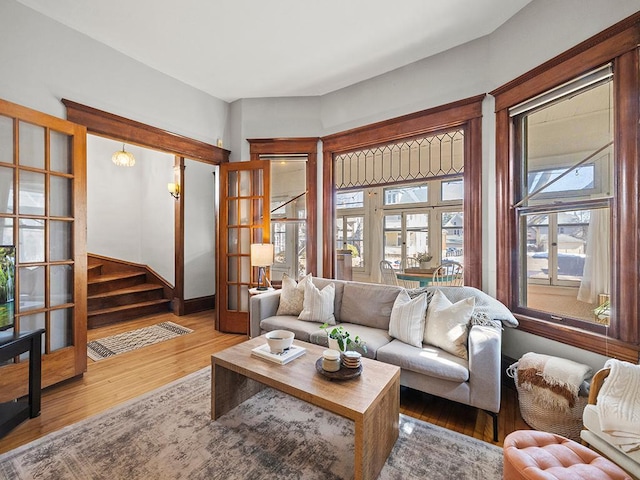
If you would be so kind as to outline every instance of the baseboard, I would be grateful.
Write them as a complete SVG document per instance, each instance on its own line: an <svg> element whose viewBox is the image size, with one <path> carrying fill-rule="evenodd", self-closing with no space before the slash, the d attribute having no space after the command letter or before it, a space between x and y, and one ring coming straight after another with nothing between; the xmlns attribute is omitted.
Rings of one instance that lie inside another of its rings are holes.
<svg viewBox="0 0 640 480"><path fill-rule="evenodd" d="M202 311L213 309L215 308L215 295L211 295L209 296L201 297L193 299L184 300L184 315L195 313Z"/></svg>

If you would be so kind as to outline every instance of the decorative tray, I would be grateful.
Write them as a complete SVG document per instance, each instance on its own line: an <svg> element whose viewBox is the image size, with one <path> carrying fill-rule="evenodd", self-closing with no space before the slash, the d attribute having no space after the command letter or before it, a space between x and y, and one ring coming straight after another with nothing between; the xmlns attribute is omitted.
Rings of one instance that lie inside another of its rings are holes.
<svg viewBox="0 0 640 480"><path fill-rule="evenodd" d="M345 380L354 378L360 376L363 368L362 364L357 368L347 368L342 365L339 371L333 372L325 371L322 367L322 358L319 358L316 362L316 370L322 375L330 379L335 380Z"/></svg>

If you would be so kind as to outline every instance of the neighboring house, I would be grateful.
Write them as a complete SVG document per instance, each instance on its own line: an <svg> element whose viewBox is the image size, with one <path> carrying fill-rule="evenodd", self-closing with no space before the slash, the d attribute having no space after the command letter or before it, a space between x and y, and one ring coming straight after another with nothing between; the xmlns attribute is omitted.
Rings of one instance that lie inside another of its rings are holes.
<svg viewBox="0 0 640 480"><path fill-rule="evenodd" d="M190 87L37 13L14 0L0 0L0 31L3 38L0 48L0 98L65 119L65 109L59 99L66 98L170 131L213 144L222 139L234 162L250 158L247 138L319 137L457 101L491 91L634 13L640 8L638 0L584 0L580 2L535 0L494 32L482 38L375 78L317 97L242 99L228 103ZM483 290L496 294L496 242L495 151L496 133L493 97L484 99L482 126L483 160L482 172L483 212L482 274ZM520 331L504 334L504 352L515 358L532 349L552 354L556 352L599 368L604 362L604 357ZM89 177L88 190L97 193L95 201L108 206L114 190L103 186L114 182L106 177ZM137 177L137 189L151 188L152 182L166 182L162 175ZM112 212L114 224L132 221L133 208ZM144 212L151 223L166 221L152 212ZM220 75L224 75L225 66L220 64ZM108 222L107 212L99 221ZM192 235L199 235L195 226Z"/></svg>

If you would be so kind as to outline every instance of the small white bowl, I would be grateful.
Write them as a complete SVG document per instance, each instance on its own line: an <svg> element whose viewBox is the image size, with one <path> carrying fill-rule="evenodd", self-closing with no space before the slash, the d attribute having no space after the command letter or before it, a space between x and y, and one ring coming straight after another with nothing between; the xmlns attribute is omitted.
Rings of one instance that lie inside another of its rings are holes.
<svg viewBox="0 0 640 480"><path fill-rule="evenodd" d="M292 332L284 330L275 330L267 333L266 335L267 341L269 345L271 353L281 353L287 349L291 347L295 334Z"/></svg>

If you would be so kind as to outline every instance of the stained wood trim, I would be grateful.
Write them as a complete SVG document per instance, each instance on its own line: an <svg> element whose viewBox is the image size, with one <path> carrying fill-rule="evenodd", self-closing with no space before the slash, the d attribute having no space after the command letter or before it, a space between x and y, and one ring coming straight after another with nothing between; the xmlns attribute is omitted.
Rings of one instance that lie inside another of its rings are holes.
<svg viewBox="0 0 640 480"><path fill-rule="evenodd" d="M177 155L174 160L174 182L180 184L180 191L179 198L174 200L174 249L175 253L174 266L175 285L173 293L173 297L172 305L174 314L180 316L185 314L184 285L184 262L185 252L184 231L185 205L183 192L185 191L185 177L184 173L185 167L185 158Z"/></svg>
<svg viewBox="0 0 640 480"><path fill-rule="evenodd" d="M193 299L188 299L184 301L184 314L189 315L203 311L215 309L215 295L210 295ZM211 318L213 324L214 319L214 315L212 313Z"/></svg>
<svg viewBox="0 0 640 480"><path fill-rule="evenodd" d="M324 150L329 150L335 153L341 153L349 150L363 148L421 135L427 132L450 129L461 125L471 118L478 118L482 116L482 104L485 94L472 97L440 106L368 125L329 135L321 138Z"/></svg>
<svg viewBox="0 0 640 480"><path fill-rule="evenodd" d="M246 139L250 145L250 155L290 154L311 153L316 153L319 137L305 137L303 138L274 138L252 139Z"/></svg>
<svg viewBox="0 0 640 480"><path fill-rule="evenodd" d="M637 200L640 195L640 165L638 161L640 136L639 126L640 112L637 96L640 87L638 43L640 43L640 13L637 13L492 92L496 97L497 263L497 298L508 306L515 307L518 302L516 286L518 281L515 267L517 260L516 214L510 207L515 197L513 177L518 176L518 162L516 157L518 139L512 132L508 109L545 91L610 61L614 62L615 128L616 133L614 148L618 160L614 166L616 181L615 189L616 195L612 207L612 226L614 234L612 245L612 295L614 314L607 341L598 333L527 316L522 317L520 328L524 331L599 353L637 362L640 349L640 301L639 297L640 273L637 267L640 257L640 205Z"/></svg>
<svg viewBox="0 0 640 480"><path fill-rule="evenodd" d="M465 129L465 159L464 170L465 196L464 200L465 224L465 284L479 288L482 288L482 249L480 244L482 236L482 149L481 131L482 101L486 95L482 94L445 105L323 137L323 212L327 218L335 219L334 182L334 155L341 153L366 148L456 128ZM323 276L331 278L335 275L335 242L334 221L324 222L322 251L323 255Z"/></svg>
<svg viewBox="0 0 640 480"><path fill-rule="evenodd" d="M498 111L515 105L520 102L533 97L588 71L596 66L605 64L613 58L637 48L640 43L640 30L637 25L640 21L640 11L624 20L593 36L572 48L490 92L492 96L496 97L495 110Z"/></svg>
<svg viewBox="0 0 640 480"><path fill-rule="evenodd" d="M62 103L67 107L67 118L71 121L86 126L89 133L107 137L126 142L165 151L174 154L216 165L224 162L228 162L230 151L203 142L170 132L133 120L77 103L67 99L62 99Z"/></svg>
<svg viewBox="0 0 640 480"><path fill-rule="evenodd" d="M574 346L605 356L615 358L637 364L640 346L621 341L610 336L561 325L516 314L515 315L519 322L519 329L538 336Z"/></svg>
<svg viewBox="0 0 640 480"><path fill-rule="evenodd" d="M303 154L307 156L306 178L307 190L307 247L306 252L307 272L318 274L317 266L318 262L317 253L318 230L317 197L318 188L317 179L317 161L318 137L302 137L299 138L246 139L250 144L250 157L252 161L259 160L260 155L270 155Z"/></svg>

